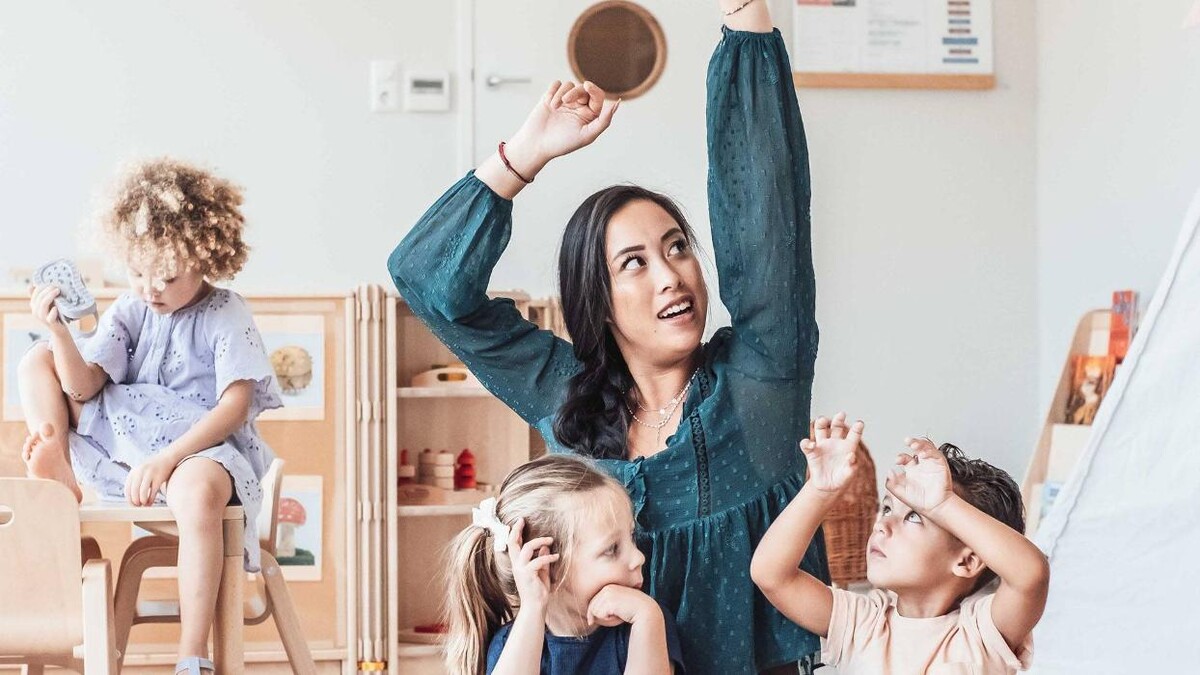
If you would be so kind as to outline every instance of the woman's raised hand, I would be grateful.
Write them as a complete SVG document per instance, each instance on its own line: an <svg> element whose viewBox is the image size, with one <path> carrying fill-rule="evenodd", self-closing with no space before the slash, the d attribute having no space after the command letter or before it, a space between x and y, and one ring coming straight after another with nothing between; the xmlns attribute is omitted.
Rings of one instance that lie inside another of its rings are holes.
<svg viewBox="0 0 1200 675"><path fill-rule="evenodd" d="M603 90L588 81L582 84L555 81L532 109L521 128L504 144L505 156L495 153L477 167L475 176L503 198L512 199L553 159L570 153L591 143L609 127L620 101L607 101Z"/></svg>
<svg viewBox="0 0 1200 675"><path fill-rule="evenodd" d="M543 165L550 160L567 154L592 143L608 128L621 101L606 101L604 90L590 82L579 83L554 81L531 111L521 128L509 143L515 151L522 152L537 165Z"/></svg>

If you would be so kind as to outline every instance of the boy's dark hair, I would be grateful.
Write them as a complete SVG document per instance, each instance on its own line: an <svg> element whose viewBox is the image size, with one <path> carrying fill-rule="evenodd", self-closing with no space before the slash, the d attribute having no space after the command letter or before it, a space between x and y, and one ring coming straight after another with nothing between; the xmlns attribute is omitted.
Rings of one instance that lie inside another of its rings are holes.
<svg viewBox="0 0 1200 675"><path fill-rule="evenodd" d="M956 493L965 501L986 514L1023 534L1025 529L1024 507L1020 490L1011 476L1004 471L980 459L969 459L959 447L945 442L939 448L947 461ZM975 592L995 579L997 574L986 567L970 592Z"/></svg>

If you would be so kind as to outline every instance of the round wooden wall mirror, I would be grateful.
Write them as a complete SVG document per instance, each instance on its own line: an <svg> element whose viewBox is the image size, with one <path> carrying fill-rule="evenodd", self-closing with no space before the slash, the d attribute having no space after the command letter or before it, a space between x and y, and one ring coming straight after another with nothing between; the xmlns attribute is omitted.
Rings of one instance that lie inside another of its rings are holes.
<svg viewBox="0 0 1200 675"><path fill-rule="evenodd" d="M634 98L647 92L656 82L661 75L666 63L666 41L661 26L649 11L637 4L624 0L606 0L590 7L577 19L571 30L568 45L568 56L572 69L579 80L590 80L605 90L609 98Z"/></svg>

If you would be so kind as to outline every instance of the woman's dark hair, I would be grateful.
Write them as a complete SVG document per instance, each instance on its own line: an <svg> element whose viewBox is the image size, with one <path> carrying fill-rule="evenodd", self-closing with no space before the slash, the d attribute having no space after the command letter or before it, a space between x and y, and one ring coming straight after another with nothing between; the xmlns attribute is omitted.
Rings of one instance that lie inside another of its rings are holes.
<svg viewBox="0 0 1200 675"><path fill-rule="evenodd" d="M625 459L627 452L627 431L631 419L624 400L634 381L612 334L609 322L612 316L610 273L606 253L607 226L612 216L625 205L637 200L647 200L661 207L676 221L690 245L695 245L695 236L679 207L669 197L637 186L619 185L603 189L588 197L577 209L566 226L559 253L559 295L566 327L582 369L569 382L567 396L554 422L553 432L560 443L578 453L598 459Z"/></svg>

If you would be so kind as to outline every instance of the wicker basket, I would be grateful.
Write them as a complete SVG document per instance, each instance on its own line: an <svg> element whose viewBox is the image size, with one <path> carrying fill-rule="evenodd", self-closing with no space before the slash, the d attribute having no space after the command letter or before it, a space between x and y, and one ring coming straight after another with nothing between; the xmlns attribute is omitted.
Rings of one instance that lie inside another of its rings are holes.
<svg viewBox="0 0 1200 675"><path fill-rule="evenodd" d="M879 500L876 478L875 465L865 444L860 444L858 452L858 470L839 501L827 514L822 524L825 540L831 579L836 586L844 588L850 584L866 580L866 552L867 544L877 512Z"/></svg>

